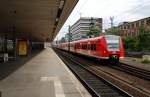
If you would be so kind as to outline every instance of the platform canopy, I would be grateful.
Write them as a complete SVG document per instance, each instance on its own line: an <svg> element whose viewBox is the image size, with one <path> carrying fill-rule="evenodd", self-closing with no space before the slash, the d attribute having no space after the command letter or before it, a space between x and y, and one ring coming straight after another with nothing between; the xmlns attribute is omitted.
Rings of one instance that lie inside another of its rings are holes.
<svg viewBox="0 0 150 97"><path fill-rule="evenodd" d="M76 4L77 4L78 0L0 0L0 35L4 35L9 37L26 38L27 38L38 41L52 41L55 37L72 11Z"/></svg>

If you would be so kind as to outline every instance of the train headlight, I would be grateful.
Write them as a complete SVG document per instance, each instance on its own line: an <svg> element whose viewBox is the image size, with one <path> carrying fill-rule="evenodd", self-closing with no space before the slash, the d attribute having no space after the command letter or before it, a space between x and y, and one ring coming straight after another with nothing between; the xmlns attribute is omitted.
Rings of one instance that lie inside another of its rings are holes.
<svg viewBox="0 0 150 97"><path fill-rule="evenodd" d="M112 55L112 58L117 59L118 57L118 55Z"/></svg>

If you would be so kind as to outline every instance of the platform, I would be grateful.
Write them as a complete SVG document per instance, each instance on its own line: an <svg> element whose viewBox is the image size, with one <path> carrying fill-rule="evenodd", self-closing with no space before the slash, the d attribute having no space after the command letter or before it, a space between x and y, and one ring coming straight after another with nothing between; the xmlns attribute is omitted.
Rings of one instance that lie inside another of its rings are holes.
<svg viewBox="0 0 150 97"><path fill-rule="evenodd" d="M136 67L141 68L145 70L150 71L150 63L145 64L135 60L138 60L138 58L128 57L126 57L120 60L120 62Z"/></svg>
<svg viewBox="0 0 150 97"><path fill-rule="evenodd" d="M31 59L29 60L8 76L2 80L0 82L0 87L1 97L91 97L89 93L87 91L82 85L75 77L72 73L66 66L59 58L51 48L46 48Z"/></svg>

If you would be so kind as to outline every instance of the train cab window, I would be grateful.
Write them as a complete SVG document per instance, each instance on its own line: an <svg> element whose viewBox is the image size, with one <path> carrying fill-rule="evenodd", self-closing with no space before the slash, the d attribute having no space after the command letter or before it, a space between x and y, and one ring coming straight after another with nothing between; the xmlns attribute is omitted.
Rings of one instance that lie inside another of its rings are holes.
<svg viewBox="0 0 150 97"><path fill-rule="evenodd" d="M106 38L107 46L108 50L119 50L120 48L120 36L107 35Z"/></svg>

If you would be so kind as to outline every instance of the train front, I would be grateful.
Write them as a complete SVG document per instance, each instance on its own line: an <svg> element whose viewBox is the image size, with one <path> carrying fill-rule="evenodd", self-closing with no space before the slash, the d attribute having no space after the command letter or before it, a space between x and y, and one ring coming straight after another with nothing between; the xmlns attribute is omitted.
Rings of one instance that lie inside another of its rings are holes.
<svg viewBox="0 0 150 97"><path fill-rule="evenodd" d="M105 36L106 42L107 45L106 45L108 57L109 57L110 62L116 62L114 63L119 62L119 59L124 57L124 51L123 44L122 40L120 36L112 35L107 35Z"/></svg>

